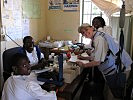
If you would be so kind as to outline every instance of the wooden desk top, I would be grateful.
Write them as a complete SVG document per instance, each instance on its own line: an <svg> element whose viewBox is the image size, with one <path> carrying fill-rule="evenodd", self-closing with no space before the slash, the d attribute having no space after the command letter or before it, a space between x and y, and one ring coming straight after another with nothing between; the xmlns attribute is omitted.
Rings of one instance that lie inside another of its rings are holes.
<svg viewBox="0 0 133 100"><path fill-rule="evenodd" d="M85 75L83 71L82 73L75 78L72 82L73 83L67 84L69 83L65 83L61 88L60 86L59 90L57 94L57 97L64 98L66 100L73 100L74 97L83 83L84 78L85 80Z"/></svg>

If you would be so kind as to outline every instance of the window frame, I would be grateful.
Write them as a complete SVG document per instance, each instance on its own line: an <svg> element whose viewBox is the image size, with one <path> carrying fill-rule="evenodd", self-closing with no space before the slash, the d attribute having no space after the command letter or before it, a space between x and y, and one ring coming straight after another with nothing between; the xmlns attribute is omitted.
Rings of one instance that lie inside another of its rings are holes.
<svg viewBox="0 0 133 100"><path fill-rule="evenodd" d="M101 16L102 17L106 15L90 0L82 0L81 3L81 9L80 7L81 11L81 17L80 21L81 19L81 24L85 23L89 23L88 24L92 25L92 21L95 15L97 16ZM90 3L91 7L91 11L90 9L91 12L87 14L84 13L85 5L86 2L90 2L91 4ZM85 40L87 38L83 38L81 34L79 38L79 39L81 43L87 44L89 42L84 43L84 40L86 41L88 40ZM93 11L93 7L92 9L93 6L97 8L100 12L99 14L94 14ZM90 16L89 22L84 21L84 16L88 16L86 15ZM89 41L91 42L90 39Z"/></svg>

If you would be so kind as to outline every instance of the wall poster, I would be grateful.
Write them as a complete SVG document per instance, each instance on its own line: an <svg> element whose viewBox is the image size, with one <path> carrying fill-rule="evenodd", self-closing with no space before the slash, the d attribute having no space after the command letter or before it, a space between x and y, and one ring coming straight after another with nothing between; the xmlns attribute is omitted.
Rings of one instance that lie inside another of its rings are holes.
<svg viewBox="0 0 133 100"><path fill-rule="evenodd" d="M70 11L70 10L73 11L77 11L79 6L79 0L63 0L63 10Z"/></svg>
<svg viewBox="0 0 133 100"><path fill-rule="evenodd" d="M60 10L61 8L62 0L49 0L48 3L48 9L51 10Z"/></svg>

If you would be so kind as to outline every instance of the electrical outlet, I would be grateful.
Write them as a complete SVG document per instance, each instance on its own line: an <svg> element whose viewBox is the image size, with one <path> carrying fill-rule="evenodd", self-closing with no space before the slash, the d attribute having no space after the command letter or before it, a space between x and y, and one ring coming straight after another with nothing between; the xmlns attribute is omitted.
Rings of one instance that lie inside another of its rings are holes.
<svg viewBox="0 0 133 100"><path fill-rule="evenodd" d="M5 41L5 35L1 34L1 41Z"/></svg>

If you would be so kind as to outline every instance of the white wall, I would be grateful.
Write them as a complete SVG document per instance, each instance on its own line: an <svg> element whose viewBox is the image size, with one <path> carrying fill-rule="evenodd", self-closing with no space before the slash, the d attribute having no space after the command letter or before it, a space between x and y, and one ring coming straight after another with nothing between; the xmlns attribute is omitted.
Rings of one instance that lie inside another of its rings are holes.
<svg viewBox="0 0 133 100"><path fill-rule="evenodd" d="M46 33L46 24L45 19L46 21L45 15L46 17L45 10L45 1L47 0L40 0L40 6L41 14L40 18L36 19L29 19L29 29L30 27L29 31L29 35L30 35L34 38L35 42L36 42L45 38L46 36L45 37ZM10 40L8 41L1 41L1 52L0 67L0 91L1 89L2 83L2 79L3 75L2 77L3 70L2 55L5 50L10 48L17 47L17 45L13 42ZM0 1L1 3L1 10L0 14L3 14L1 13L5 12L6 9L4 9L3 4L3 0ZM16 42L20 45L22 46L22 39L19 39L14 41ZM4 34L6 33L0 33L1 34L5 35ZM1 22L1 17L0 19L0 24ZM1 23L0 25L1 27Z"/></svg>
<svg viewBox="0 0 133 100"><path fill-rule="evenodd" d="M44 1L46 2L45 5L46 9L45 7L46 11L46 20L47 30L47 34L51 36L53 39L58 40L77 40L78 42L79 37L78 30L77 32L78 27L80 24L80 13L79 9L78 11L71 11L55 10L48 10L48 0Z"/></svg>

